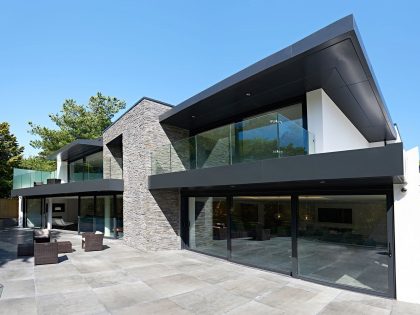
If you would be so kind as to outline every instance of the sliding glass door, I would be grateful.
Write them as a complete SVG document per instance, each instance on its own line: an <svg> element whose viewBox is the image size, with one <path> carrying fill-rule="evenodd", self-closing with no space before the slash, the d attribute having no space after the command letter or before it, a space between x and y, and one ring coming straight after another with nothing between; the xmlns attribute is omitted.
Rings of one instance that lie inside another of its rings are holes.
<svg viewBox="0 0 420 315"><path fill-rule="evenodd" d="M186 235L185 244L191 249L247 265L289 274L296 277L388 296L395 296L393 245L393 223L392 194L378 194L319 194L315 195L294 193L289 196L235 194L231 192L225 196L211 197L193 196L186 198L183 219L187 221L183 235Z"/></svg>
<svg viewBox="0 0 420 315"><path fill-rule="evenodd" d="M324 195L320 196L299 196L299 226L297 247L298 251L298 268L300 275L317 280L380 292L387 292L389 288L389 280L390 256L389 247L391 243L388 239L387 200L386 195Z"/></svg>
<svg viewBox="0 0 420 315"><path fill-rule="evenodd" d="M190 197L188 201L189 205L188 217L189 223L189 248L205 253L226 258L227 256L227 240L228 234L227 221L227 201L225 197Z"/></svg>
<svg viewBox="0 0 420 315"><path fill-rule="evenodd" d="M26 201L26 221L25 223L27 228L42 228L43 226L43 216L44 218L43 203L42 198L28 198Z"/></svg>
<svg viewBox="0 0 420 315"><path fill-rule="evenodd" d="M94 232L96 229L94 222L95 214L95 207L94 196L81 196L80 198L79 219L79 231L82 232Z"/></svg>
<svg viewBox="0 0 420 315"><path fill-rule="evenodd" d="M242 196L238 197L233 197L233 205L231 215L231 259L238 262L271 270L291 273L291 266L292 244L291 235L291 197L287 196Z"/></svg>

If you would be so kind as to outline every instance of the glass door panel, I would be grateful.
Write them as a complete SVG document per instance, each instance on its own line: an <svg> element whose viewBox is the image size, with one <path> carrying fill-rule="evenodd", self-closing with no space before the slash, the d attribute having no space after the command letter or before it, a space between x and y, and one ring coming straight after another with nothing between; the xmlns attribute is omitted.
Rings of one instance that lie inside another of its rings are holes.
<svg viewBox="0 0 420 315"><path fill-rule="evenodd" d="M228 233L227 222L227 201L225 197L189 197L189 209L188 213L189 223L189 248L212 255L223 257L227 258L227 237Z"/></svg>
<svg viewBox="0 0 420 315"><path fill-rule="evenodd" d="M26 208L26 227L31 228L42 228L43 219L42 208L42 198L34 198L32 199L27 199Z"/></svg>
<svg viewBox="0 0 420 315"><path fill-rule="evenodd" d="M287 196L243 196L233 198L233 208L231 218L231 246L232 250L231 254L232 260L242 263L276 271L289 272L291 271L292 242L291 237L291 197Z"/></svg>
<svg viewBox="0 0 420 315"><path fill-rule="evenodd" d="M95 213L94 204L94 197L92 196L84 196L80 197L80 208L79 227L79 231L82 232L93 232L95 231L94 220L94 211Z"/></svg>
<svg viewBox="0 0 420 315"><path fill-rule="evenodd" d="M388 292L389 288L388 270L389 266L387 226L387 202L386 195L342 195L338 196L327 195L323 196L299 196L298 255L298 271L300 275L322 281L381 292Z"/></svg>
<svg viewBox="0 0 420 315"><path fill-rule="evenodd" d="M95 221L96 231L100 231L104 233L104 235L109 237L112 236L113 228L113 204L114 204L112 194L107 196L96 196L96 204Z"/></svg>
<svg viewBox="0 0 420 315"><path fill-rule="evenodd" d="M123 237L123 195L116 195L116 205L114 221L113 226L113 231L116 238L120 238Z"/></svg>

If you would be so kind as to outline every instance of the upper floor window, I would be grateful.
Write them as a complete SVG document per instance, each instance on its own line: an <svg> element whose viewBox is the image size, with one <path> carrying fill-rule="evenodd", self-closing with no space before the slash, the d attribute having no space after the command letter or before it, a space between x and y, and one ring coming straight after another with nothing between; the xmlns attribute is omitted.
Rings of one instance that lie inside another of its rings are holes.
<svg viewBox="0 0 420 315"><path fill-rule="evenodd" d="M69 177L69 182L81 181L86 180L103 179L103 153L104 152L100 151L93 154L89 155L77 160L73 161L68 164L69 169L68 173Z"/></svg>

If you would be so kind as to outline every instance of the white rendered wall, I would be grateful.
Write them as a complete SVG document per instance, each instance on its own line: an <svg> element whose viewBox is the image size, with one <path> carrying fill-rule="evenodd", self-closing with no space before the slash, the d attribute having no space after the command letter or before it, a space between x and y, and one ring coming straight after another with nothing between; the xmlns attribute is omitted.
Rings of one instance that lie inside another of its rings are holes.
<svg viewBox="0 0 420 315"><path fill-rule="evenodd" d="M417 147L404 152L405 185L394 185L394 204L395 248L396 284L397 299L403 301L416 303L420 303L420 234L418 229L418 225L420 221L420 185L419 162L419 152ZM401 191L402 187L406 189L406 193Z"/></svg>
<svg viewBox="0 0 420 315"><path fill-rule="evenodd" d="M23 198L24 197L20 196L18 198L18 210L19 208L18 217L18 227L23 227Z"/></svg>
<svg viewBox="0 0 420 315"><path fill-rule="evenodd" d="M342 112L330 98L321 88L307 93L307 109L308 129L315 137L315 153L320 153L369 148L369 143L358 130Z"/></svg>
<svg viewBox="0 0 420 315"><path fill-rule="evenodd" d="M60 156L58 156L56 162L57 167L56 174L56 178L62 179L61 180L62 183L67 183L68 181L67 165L68 165L67 161L62 161Z"/></svg>

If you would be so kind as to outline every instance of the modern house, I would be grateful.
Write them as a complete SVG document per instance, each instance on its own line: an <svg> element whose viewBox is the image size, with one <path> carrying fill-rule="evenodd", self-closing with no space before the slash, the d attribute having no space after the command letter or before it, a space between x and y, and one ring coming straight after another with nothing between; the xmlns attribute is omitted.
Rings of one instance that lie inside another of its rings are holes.
<svg viewBox="0 0 420 315"><path fill-rule="evenodd" d="M16 170L14 196L20 196L23 226L65 226L71 222L78 231L101 230L108 236L122 236L127 245L146 250L185 249L323 284L420 303L420 274L418 270L420 239L415 227L420 220L419 149L405 150L397 128L392 121L359 35L353 16L348 16L231 76L174 107L154 99L143 98L104 131L102 139L74 141L53 155L58 161L55 174L35 175ZM33 186L45 178L50 178L49 184Z"/></svg>

